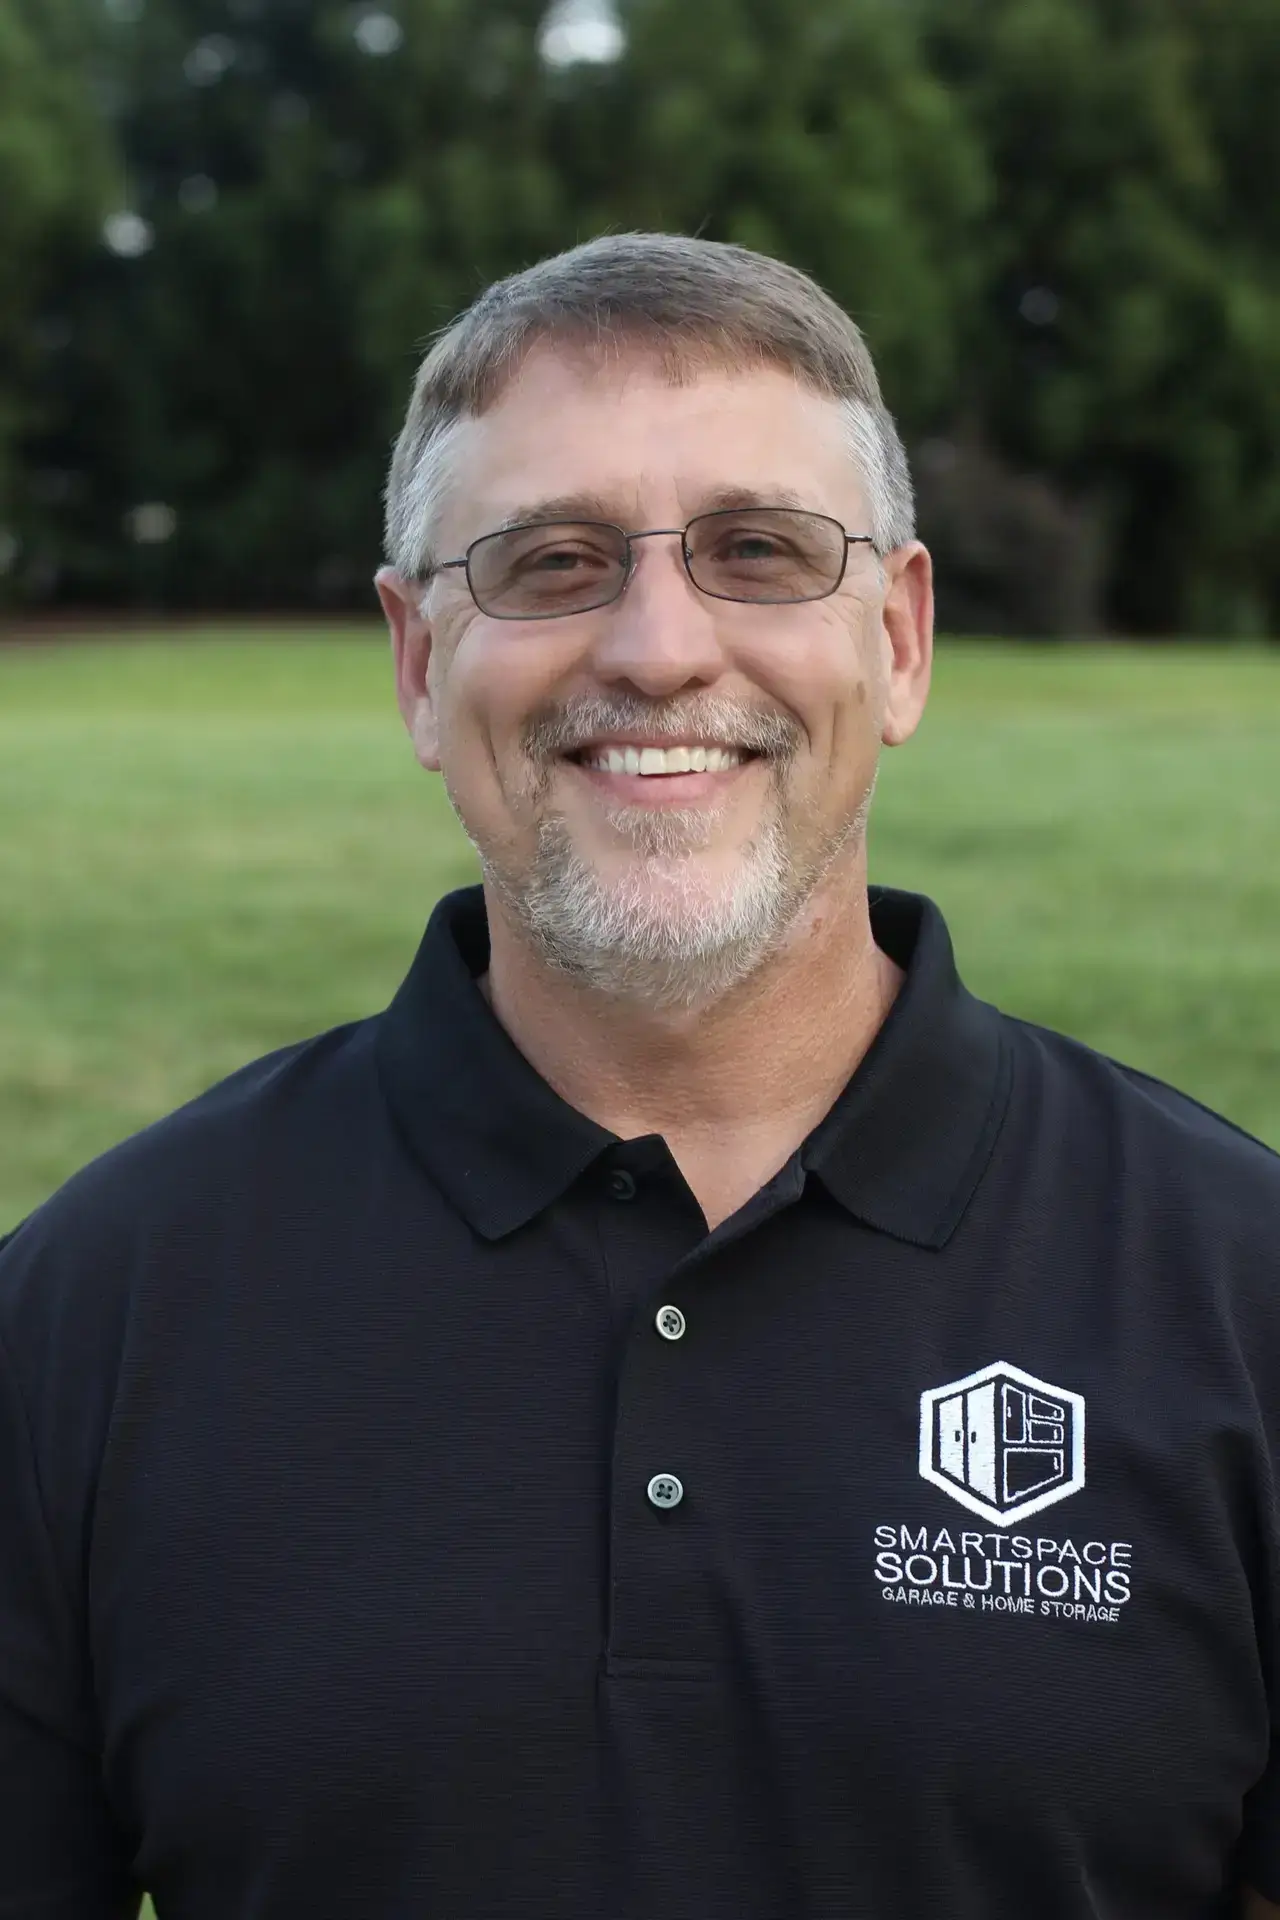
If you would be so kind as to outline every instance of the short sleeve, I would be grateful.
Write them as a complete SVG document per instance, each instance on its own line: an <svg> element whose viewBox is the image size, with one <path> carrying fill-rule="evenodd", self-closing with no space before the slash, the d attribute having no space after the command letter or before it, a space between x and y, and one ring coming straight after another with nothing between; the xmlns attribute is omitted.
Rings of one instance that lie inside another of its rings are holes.
<svg viewBox="0 0 1280 1920"><path fill-rule="evenodd" d="M64 1587L44 1509L29 1420L12 1354L0 1323L0 1915L5 1920L135 1920L142 1894L132 1882L123 1838L114 1829L102 1786L82 1607ZM0 1240L0 1301L5 1295L5 1267L17 1258L17 1249Z"/></svg>

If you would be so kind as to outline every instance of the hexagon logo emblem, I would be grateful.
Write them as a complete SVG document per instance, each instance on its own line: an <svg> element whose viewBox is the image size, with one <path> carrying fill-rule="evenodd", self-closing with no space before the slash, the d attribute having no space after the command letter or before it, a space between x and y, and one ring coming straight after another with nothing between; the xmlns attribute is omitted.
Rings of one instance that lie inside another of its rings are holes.
<svg viewBox="0 0 1280 1920"><path fill-rule="evenodd" d="M965 1507L1001 1528L1010 1526L1079 1491L1085 1484L1085 1404L1083 1396L1042 1380L1009 1363L995 1363L972 1374L921 1394L919 1474Z"/></svg>

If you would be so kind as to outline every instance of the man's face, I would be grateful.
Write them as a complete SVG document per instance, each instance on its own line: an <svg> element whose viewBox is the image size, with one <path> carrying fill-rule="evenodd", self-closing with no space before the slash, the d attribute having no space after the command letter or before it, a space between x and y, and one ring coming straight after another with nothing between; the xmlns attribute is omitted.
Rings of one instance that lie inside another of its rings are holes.
<svg viewBox="0 0 1280 1920"><path fill-rule="evenodd" d="M496 618L478 609L459 570L442 573L431 586L422 616L378 581L396 635L400 700L423 765L442 771L452 803L479 852L496 900L551 961L609 991L685 1005L727 990L777 946L821 883L859 850L882 738L907 737L918 715L894 721L895 653L883 574L869 546L852 546L843 583L831 597L797 604L747 604L712 598L695 589L683 566L677 535L639 541L635 569L621 598L602 608L538 620ZM734 497L827 514L851 533L868 532L867 510L838 407L777 370L709 371L678 387L642 353L613 364L546 347L535 350L495 406L463 431L435 547L449 559L512 518L608 521L628 531L677 527ZM928 658L913 690L923 706Z"/></svg>

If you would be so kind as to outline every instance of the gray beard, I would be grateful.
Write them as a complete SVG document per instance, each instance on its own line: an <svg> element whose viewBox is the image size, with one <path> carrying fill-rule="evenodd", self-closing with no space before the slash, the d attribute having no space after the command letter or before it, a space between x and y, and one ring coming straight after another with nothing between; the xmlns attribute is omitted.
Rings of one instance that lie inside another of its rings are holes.
<svg viewBox="0 0 1280 1920"><path fill-rule="evenodd" d="M542 963L605 996L663 1010L687 1009L719 1000L749 979L779 948L809 899L845 848L863 836L875 784L875 777L855 814L796 859L789 844L783 809L777 796L760 831L744 850L736 877L716 899L690 873L691 857L713 840L718 817L701 809L654 812L641 808L617 809L611 823L636 854L635 872L607 885L576 849L562 815L550 815L540 824L537 851L531 866L517 877L481 854L484 876ZM655 901L654 881L661 882L667 897Z"/></svg>
<svg viewBox="0 0 1280 1920"><path fill-rule="evenodd" d="M811 837L796 830L803 822L787 805L788 778L805 736L793 717L714 696L663 703L621 694L576 700L532 715L524 730L529 805L542 811L533 863L516 870L497 847L476 844L487 884L533 952L548 967L610 997L661 1009L688 1008L718 1000L750 978L778 949L809 899L842 852L864 834L876 776L852 817ZM625 733L631 725L677 737L681 728L738 742L771 761L771 795L762 827L741 854L734 876L713 892L698 878L694 856L712 846L722 818L719 810L616 807L609 824L634 855L632 871L607 885L576 849L563 816L546 810L555 757L606 729ZM446 786L465 830L470 831L446 775Z"/></svg>

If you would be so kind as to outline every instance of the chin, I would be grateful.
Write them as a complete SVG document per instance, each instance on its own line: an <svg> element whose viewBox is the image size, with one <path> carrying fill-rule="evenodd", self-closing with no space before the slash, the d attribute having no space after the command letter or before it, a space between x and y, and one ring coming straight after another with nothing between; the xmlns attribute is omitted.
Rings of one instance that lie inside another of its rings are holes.
<svg viewBox="0 0 1280 1920"><path fill-rule="evenodd" d="M600 846L572 831L563 815L551 815L540 824L536 855L522 870L485 862L487 875L532 947L546 963L604 992L657 1006L692 1006L721 996L754 972L783 942L827 864L797 859L780 818L767 818L753 838L740 847L710 844L693 851L687 844L687 827L674 812L650 817L645 851ZM671 824L653 833L658 819ZM653 842L668 833L665 846Z"/></svg>
<svg viewBox="0 0 1280 1920"><path fill-rule="evenodd" d="M774 893L780 877L772 860L760 860L755 849L715 849L677 856L657 854L583 863L602 901L609 900L620 914L636 921L687 927L691 934L715 922L733 922L750 913L761 892Z"/></svg>

